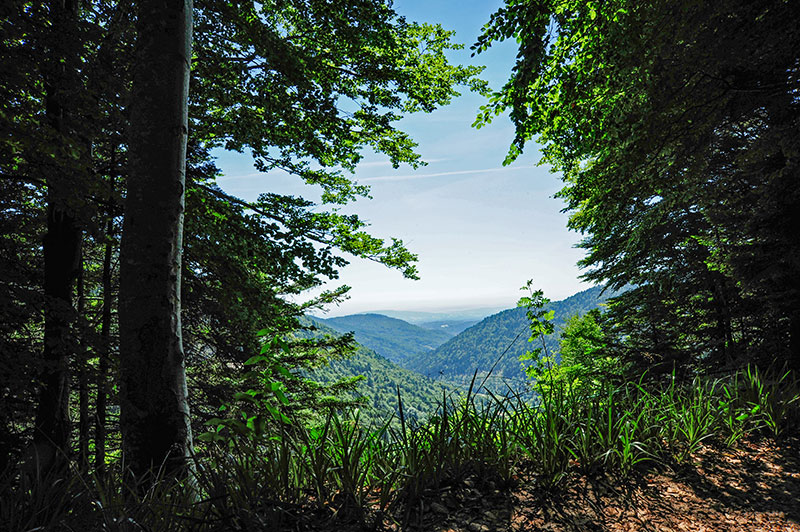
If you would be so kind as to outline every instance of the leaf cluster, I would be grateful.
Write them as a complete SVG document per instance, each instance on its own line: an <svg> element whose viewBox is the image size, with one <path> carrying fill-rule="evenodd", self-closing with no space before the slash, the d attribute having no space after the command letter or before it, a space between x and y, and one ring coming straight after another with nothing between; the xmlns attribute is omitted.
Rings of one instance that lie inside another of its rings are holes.
<svg viewBox="0 0 800 532"><path fill-rule="evenodd" d="M528 2L508 0L490 21L474 48L478 53L494 42L513 37L518 41L518 58L507 84L492 96L477 119L478 126L507 111L517 131L506 162L518 156L526 143L534 139L542 145L543 162L562 174L565 186L559 194L570 213L569 227L583 234L585 278L617 288L631 285L631 290L611 304L623 355L641 367L658 361L666 372L676 363L689 371L722 364L739 365L749 357L784 360L796 367L800 318L797 309L797 242L787 229L798 213L797 160L798 91L796 8L784 2L627 1L597 2L591 0Z"/></svg>

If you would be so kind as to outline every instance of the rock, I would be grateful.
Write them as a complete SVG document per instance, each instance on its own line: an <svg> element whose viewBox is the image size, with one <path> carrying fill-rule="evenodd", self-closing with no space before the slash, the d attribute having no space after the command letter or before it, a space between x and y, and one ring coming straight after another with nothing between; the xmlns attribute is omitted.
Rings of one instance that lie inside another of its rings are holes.
<svg viewBox="0 0 800 532"><path fill-rule="evenodd" d="M470 532L489 532L489 529L490 530L488 526L480 523L475 522L471 522L467 527Z"/></svg>
<svg viewBox="0 0 800 532"><path fill-rule="evenodd" d="M484 512L483 511L483 516L488 520L493 521L497 519L495 515L492 511L488 510Z"/></svg>
<svg viewBox="0 0 800 532"><path fill-rule="evenodd" d="M449 497L445 498L443 502L444 502L445 506L451 509L459 508L461 505L458 500L451 496L447 496Z"/></svg>
<svg viewBox="0 0 800 532"><path fill-rule="evenodd" d="M445 514L445 515L449 513L448 509L444 506L436 502L432 502L430 505L430 509L434 512L440 514Z"/></svg>

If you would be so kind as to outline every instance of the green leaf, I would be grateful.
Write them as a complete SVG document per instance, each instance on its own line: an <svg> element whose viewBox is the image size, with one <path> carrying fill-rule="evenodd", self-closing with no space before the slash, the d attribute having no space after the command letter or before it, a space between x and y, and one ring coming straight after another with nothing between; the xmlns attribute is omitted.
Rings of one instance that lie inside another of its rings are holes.
<svg viewBox="0 0 800 532"><path fill-rule="evenodd" d="M251 357L244 362L244 365L252 365L256 364L260 362L267 362L271 360L271 359L272 358L261 355L256 355Z"/></svg>
<svg viewBox="0 0 800 532"><path fill-rule="evenodd" d="M208 432L202 433L195 438L200 441L211 442L221 442L226 440L225 437L215 432Z"/></svg>

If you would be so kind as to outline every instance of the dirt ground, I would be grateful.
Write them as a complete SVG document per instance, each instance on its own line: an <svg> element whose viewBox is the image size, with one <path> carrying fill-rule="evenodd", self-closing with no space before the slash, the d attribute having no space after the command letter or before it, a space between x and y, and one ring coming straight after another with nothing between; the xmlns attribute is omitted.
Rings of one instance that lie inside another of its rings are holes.
<svg viewBox="0 0 800 532"><path fill-rule="evenodd" d="M575 476L567 479L557 492L544 493L535 489L533 483L523 475L513 486L500 489L492 482L473 477L432 494L411 513L411 518L405 526L391 527L401 531L464 532L527 532L531 531L648 532L685 531L708 532L769 532L800 531L800 441L794 439L779 443L764 441L746 441L736 450L704 447L684 466L632 474L625 482L605 477Z"/></svg>

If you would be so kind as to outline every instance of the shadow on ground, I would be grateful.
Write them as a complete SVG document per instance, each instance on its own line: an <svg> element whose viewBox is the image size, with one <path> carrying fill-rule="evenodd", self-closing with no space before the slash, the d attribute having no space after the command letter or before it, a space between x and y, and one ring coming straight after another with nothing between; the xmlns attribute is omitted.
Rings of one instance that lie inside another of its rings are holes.
<svg viewBox="0 0 800 532"><path fill-rule="evenodd" d="M532 479L521 476L515 486L501 486L474 477L429 494L413 508L407 509L409 518L406 525L399 528L404 532L500 532L509 531L642 532L693 531L800 532L800 440L788 439L778 443L766 440L743 441L737 450L706 445L685 464L634 474L624 481L604 476L591 477L576 475L567 480L558 492L546 493L536 489Z"/></svg>

